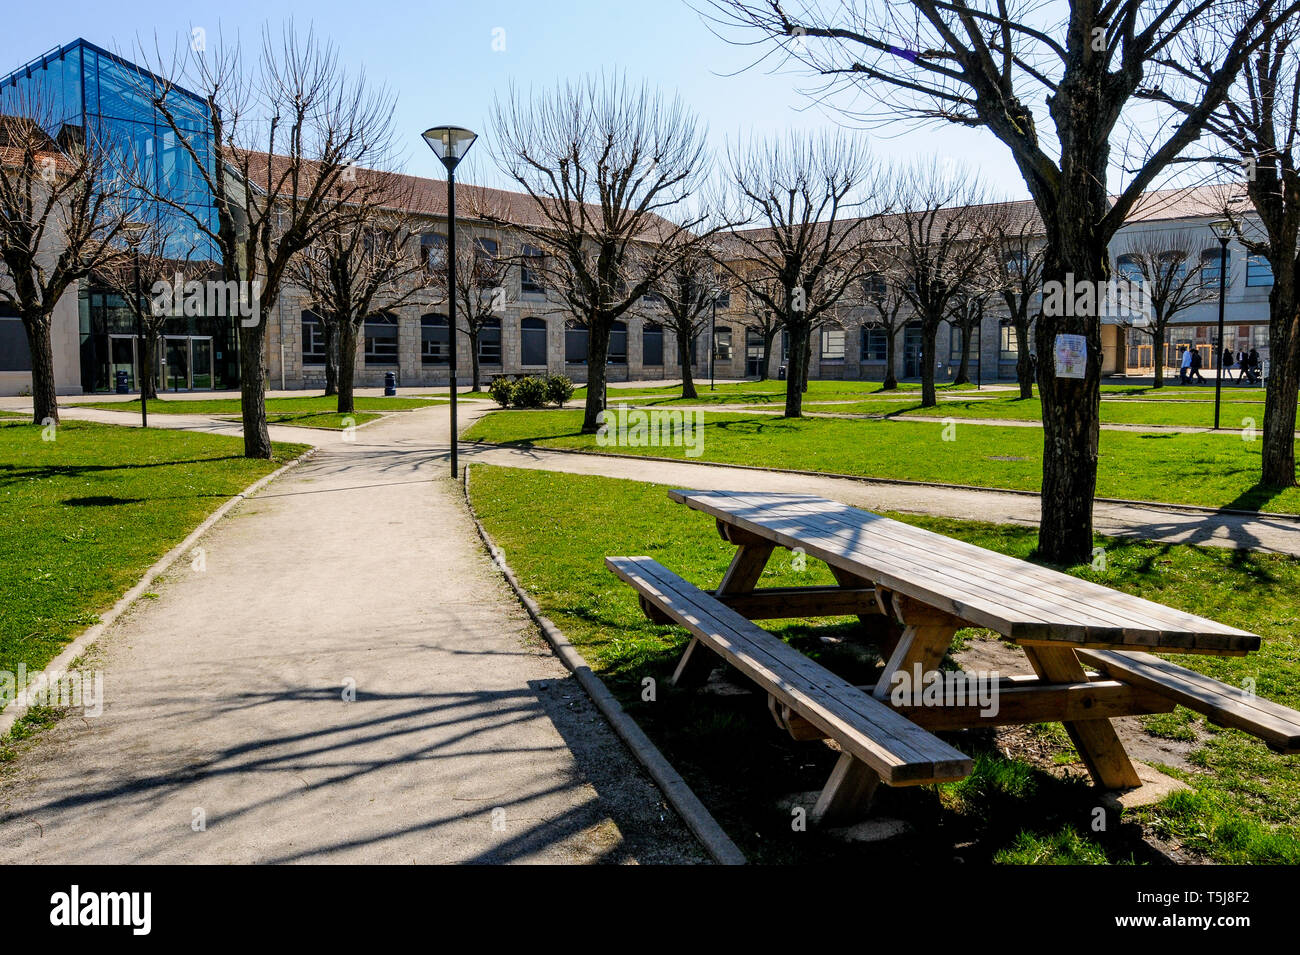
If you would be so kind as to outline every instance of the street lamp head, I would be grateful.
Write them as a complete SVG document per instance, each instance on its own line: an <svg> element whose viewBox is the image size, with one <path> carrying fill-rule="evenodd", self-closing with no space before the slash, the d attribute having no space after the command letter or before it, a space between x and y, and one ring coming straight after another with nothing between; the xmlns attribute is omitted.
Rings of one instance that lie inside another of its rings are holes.
<svg viewBox="0 0 1300 955"><path fill-rule="evenodd" d="M421 135L449 171L453 170L468 151L477 137L475 133L465 128L453 126L439 126L427 130Z"/></svg>
<svg viewBox="0 0 1300 955"><path fill-rule="evenodd" d="M1227 219L1219 219L1210 223L1210 227L1220 242L1226 243L1231 239L1234 233L1234 226L1231 220Z"/></svg>

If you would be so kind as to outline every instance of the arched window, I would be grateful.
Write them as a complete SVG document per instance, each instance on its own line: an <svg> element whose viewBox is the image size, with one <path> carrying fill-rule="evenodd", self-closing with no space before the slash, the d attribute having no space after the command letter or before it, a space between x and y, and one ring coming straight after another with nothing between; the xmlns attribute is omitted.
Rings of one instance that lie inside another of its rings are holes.
<svg viewBox="0 0 1300 955"><path fill-rule="evenodd" d="M1274 280L1271 264L1265 255L1250 253L1247 257L1247 272L1246 283L1247 287L1271 286Z"/></svg>
<svg viewBox="0 0 1300 955"><path fill-rule="evenodd" d="M369 316L365 319L364 332L365 339L364 352L364 361L366 365L396 365L398 361L398 324L396 316L386 312L381 312Z"/></svg>
<svg viewBox="0 0 1300 955"><path fill-rule="evenodd" d="M440 314L426 314L421 317L421 359L423 365L445 365L449 363L449 329L447 316Z"/></svg>
<svg viewBox="0 0 1300 955"><path fill-rule="evenodd" d="M521 285L521 292L527 294L544 295L546 290L543 276L544 258L542 250L535 246L524 244L521 249L521 263L520 267Z"/></svg>
<svg viewBox="0 0 1300 955"><path fill-rule="evenodd" d="M445 272L447 265L447 241L446 236L438 233L426 233L421 236L421 249L422 261L429 273L440 273Z"/></svg>
<svg viewBox="0 0 1300 955"><path fill-rule="evenodd" d="M625 322L615 321L611 328L608 350L608 362L612 364L626 364L628 359L627 355L628 347L627 327Z"/></svg>
<svg viewBox="0 0 1300 955"><path fill-rule="evenodd" d="M1138 256L1129 254L1119 256L1116 260L1115 277L1138 283L1144 280L1143 271Z"/></svg>
<svg viewBox="0 0 1300 955"><path fill-rule="evenodd" d="M479 330L478 343L478 356L480 364L498 365L502 364L502 349L501 320L496 317L488 317L483 320Z"/></svg>
<svg viewBox="0 0 1300 955"><path fill-rule="evenodd" d="M588 335L588 329L584 324L576 320L570 320L566 322L565 335L565 362L571 364L585 364L587 359Z"/></svg>
<svg viewBox="0 0 1300 955"><path fill-rule="evenodd" d="M538 318L526 318L521 321L520 352L520 364L526 366L543 366L547 364L546 322Z"/></svg>
<svg viewBox="0 0 1300 955"><path fill-rule="evenodd" d="M1200 276L1202 285L1207 288L1217 289L1220 282L1221 263L1225 260L1231 269L1231 254L1230 249L1225 256L1219 247L1204 249L1201 253L1201 269ZM1229 271L1227 283L1231 285L1231 275Z"/></svg>
<svg viewBox="0 0 1300 955"><path fill-rule="evenodd" d="M718 326L714 331L714 356L716 361L731 361L733 352L732 328L724 326Z"/></svg>
<svg viewBox="0 0 1300 955"><path fill-rule="evenodd" d="M663 327L657 323L647 322L643 325L642 362L643 366L660 366L664 365L663 354Z"/></svg>

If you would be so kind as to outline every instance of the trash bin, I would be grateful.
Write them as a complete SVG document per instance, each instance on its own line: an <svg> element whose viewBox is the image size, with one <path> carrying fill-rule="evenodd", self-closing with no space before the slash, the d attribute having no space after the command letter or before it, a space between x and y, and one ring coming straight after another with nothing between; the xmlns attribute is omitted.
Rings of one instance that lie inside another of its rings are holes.
<svg viewBox="0 0 1300 955"><path fill-rule="evenodd" d="M395 373L390 371L385 373L384 395L389 397L396 396L396 378Z"/></svg>
<svg viewBox="0 0 1300 955"><path fill-rule="evenodd" d="M786 380L787 376L787 368L786 364L782 363L779 367L778 372L778 380Z"/></svg>
<svg viewBox="0 0 1300 955"><path fill-rule="evenodd" d="M115 393L124 395L129 393L129 376L127 371L119 369L115 374Z"/></svg>

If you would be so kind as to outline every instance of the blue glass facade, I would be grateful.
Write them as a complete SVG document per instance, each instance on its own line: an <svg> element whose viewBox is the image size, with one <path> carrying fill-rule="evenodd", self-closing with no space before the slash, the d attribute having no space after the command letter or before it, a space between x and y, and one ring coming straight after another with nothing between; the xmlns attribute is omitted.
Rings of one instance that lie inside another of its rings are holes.
<svg viewBox="0 0 1300 955"><path fill-rule="evenodd" d="M200 165L211 172L214 157L206 102L194 94L173 87L165 102L182 135L152 102L161 86L154 75L80 38L37 59L0 80L0 113L34 116L53 138L72 137L108 152L117 166L134 170L127 180L143 179L147 185L139 198L146 203L139 217L163 225L170 254L179 260L218 262L213 242L194 222L195 218L215 229L216 215ZM157 375L160 388L232 388L238 384L237 331L229 318L192 316L169 319ZM124 353L137 347L125 340L134 331L134 319L119 297L88 282L81 290L81 367L83 388L89 392L110 389L114 371L129 368L133 391L135 372ZM146 201L148 194L164 195L169 202ZM186 211L175 210L168 203L180 204Z"/></svg>

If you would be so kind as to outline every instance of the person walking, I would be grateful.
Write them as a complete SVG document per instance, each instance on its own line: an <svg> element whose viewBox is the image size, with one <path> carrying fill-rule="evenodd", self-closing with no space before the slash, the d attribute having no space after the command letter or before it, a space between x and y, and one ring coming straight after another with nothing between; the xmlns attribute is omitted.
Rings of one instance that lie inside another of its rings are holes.
<svg viewBox="0 0 1300 955"><path fill-rule="evenodd" d="M1225 346L1222 353L1221 360L1223 369L1224 379L1231 380L1230 372L1235 363L1232 350Z"/></svg>
<svg viewBox="0 0 1300 955"><path fill-rule="evenodd" d="M1205 380L1201 373L1201 370L1203 362L1199 350L1192 348L1188 348L1191 354L1189 366L1188 382L1198 381L1203 384Z"/></svg>
<svg viewBox="0 0 1300 955"><path fill-rule="evenodd" d="M1180 363L1179 374L1179 383L1184 385L1188 383L1188 377L1192 361L1191 348L1184 346Z"/></svg>
<svg viewBox="0 0 1300 955"><path fill-rule="evenodd" d="M1252 347L1247 358L1247 366L1249 373L1249 379L1252 384L1259 385L1261 378L1261 360L1257 349Z"/></svg>

